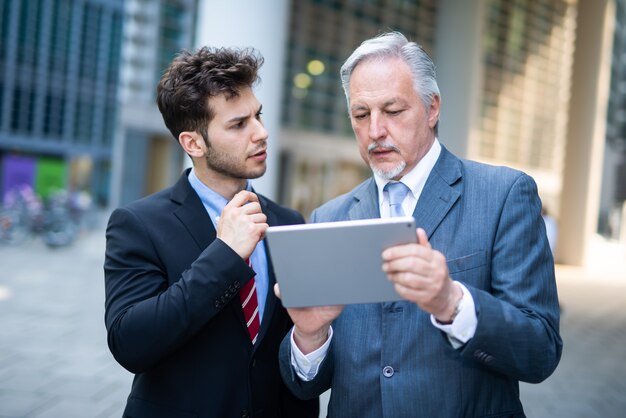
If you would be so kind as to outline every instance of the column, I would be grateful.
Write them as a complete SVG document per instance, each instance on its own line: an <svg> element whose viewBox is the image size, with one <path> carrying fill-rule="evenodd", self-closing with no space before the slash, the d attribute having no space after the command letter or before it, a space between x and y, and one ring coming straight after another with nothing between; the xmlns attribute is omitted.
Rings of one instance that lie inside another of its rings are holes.
<svg viewBox="0 0 626 418"><path fill-rule="evenodd" d="M579 0L569 117L567 128L567 141L560 209L558 242L556 259L559 263L581 266L585 265L588 246L597 229L603 157L606 132L606 120L610 83L611 56L615 14L615 0Z"/></svg>
<svg viewBox="0 0 626 418"><path fill-rule="evenodd" d="M460 157L471 157L470 145L479 120L478 113L480 109L481 99L483 66L482 61L482 36L485 19L485 0L466 1L442 0L438 2L438 18L435 36L435 54L433 58L436 64L437 78L442 100L439 130L439 138L448 149Z"/></svg>

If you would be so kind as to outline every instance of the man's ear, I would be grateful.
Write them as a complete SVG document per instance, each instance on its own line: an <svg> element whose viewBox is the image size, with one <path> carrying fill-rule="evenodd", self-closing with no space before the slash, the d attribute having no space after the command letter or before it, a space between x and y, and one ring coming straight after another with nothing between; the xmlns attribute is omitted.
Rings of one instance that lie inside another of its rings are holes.
<svg viewBox="0 0 626 418"><path fill-rule="evenodd" d="M437 95L433 95L431 99L431 104L428 110L428 121L430 128L434 128L437 123L439 119L440 109L440 97Z"/></svg>
<svg viewBox="0 0 626 418"><path fill-rule="evenodd" d="M194 131L184 131L179 134L178 140L180 144L183 149L190 157L194 158L199 158L204 156L206 146L205 145L204 139L201 135Z"/></svg>

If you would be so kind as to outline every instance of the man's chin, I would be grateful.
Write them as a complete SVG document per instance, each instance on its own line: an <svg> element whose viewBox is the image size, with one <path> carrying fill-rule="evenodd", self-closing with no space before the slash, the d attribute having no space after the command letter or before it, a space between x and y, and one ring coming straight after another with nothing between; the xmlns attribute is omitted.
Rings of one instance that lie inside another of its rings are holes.
<svg viewBox="0 0 626 418"><path fill-rule="evenodd" d="M371 170L378 176L384 179L389 180L393 180L399 177L403 172L406 166L407 165L403 162L393 167L382 167L371 164L370 165Z"/></svg>
<svg viewBox="0 0 626 418"><path fill-rule="evenodd" d="M249 170L247 178L250 179L256 179L262 177L265 173L267 168L265 165L262 169L260 168L256 170Z"/></svg>

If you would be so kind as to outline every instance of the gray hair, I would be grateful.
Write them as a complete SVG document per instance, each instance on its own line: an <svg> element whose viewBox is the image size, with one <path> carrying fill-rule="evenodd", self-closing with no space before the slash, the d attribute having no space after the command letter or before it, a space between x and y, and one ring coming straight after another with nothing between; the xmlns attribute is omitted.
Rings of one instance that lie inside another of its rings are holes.
<svg viewBox="0 0 626 418"><path fill-rule="evenodd" d="M403 60L409 67L413 77L415 91L420 97L425 107L430 107L434 96L441 97L436 79L435 66L432 60L419 44L413 42L409 42L405 36L399 32L388 32L365 41L354 51L341 67L340 74L343 89L349 106L349 85L352 74L357 65L363 61L375 59L381 60L386 58L397 57ZM437 125L434 132L437 132Z"/></svg>

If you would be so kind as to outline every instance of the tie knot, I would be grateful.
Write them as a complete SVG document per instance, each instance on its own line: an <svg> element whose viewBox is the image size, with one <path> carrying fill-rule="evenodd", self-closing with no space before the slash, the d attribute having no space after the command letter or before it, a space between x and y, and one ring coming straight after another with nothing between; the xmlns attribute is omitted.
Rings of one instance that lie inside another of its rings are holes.
<svg viewBox="0 0 626 418"><path fill-rule="evenodd" d="M403 201L409 192L409 188L405 184L401 182L388 182L384 189L388 191L389 200L391 205L401 205Z"/></svg>

